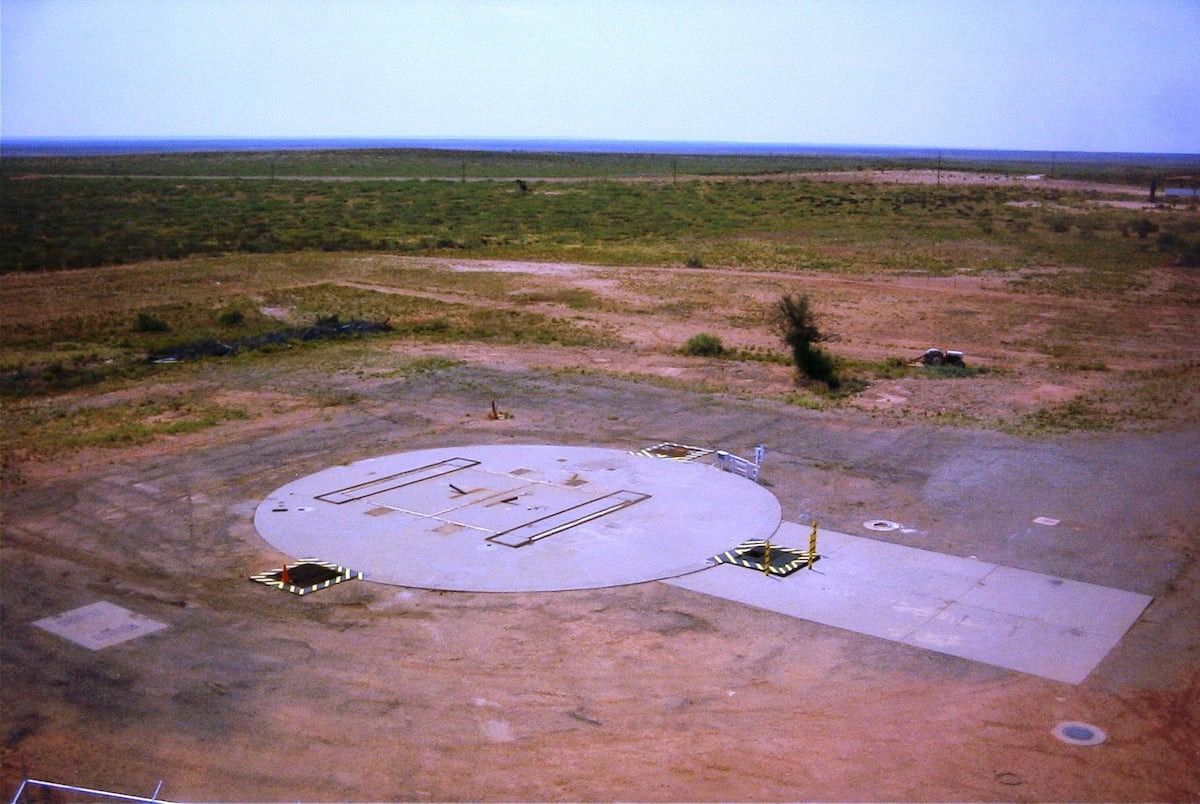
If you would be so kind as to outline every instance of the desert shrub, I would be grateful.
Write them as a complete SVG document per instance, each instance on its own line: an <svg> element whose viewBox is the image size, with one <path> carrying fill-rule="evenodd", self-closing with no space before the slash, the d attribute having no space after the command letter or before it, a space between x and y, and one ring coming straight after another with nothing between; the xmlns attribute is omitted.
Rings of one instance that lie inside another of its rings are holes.
<svg viewBox="0 0 1200 804"><path fill-rule="evenodd" d="M871 367L873 370L873 377L880 379L895 379L905 377L912 373L907 361L894 357L889 357L882 362Z"/></svg>
<svg viewBox="0 0 1200 804"><path fill-rule="evenodd" d="M236 326L240 325L244 322L245 318L244 312L239 308L229 307L222 310L218 316L218 322L223 326Z"/></svg>
<svg viewBox="0 0 1200 804"><path fill-rule="evenodd" d="M827 338L817 327L815 312L811 309L807 295L791 294L781 297L775 308L775 325L778 332L791 351L794 363L800 374L811 379L824 382L831 388L838 388L841 383L832 357L815 345Z"/></svg>
<svg viewBox="0 0 1200 804"><path fill-rule="evenodd" d="M1178 255L1173 264L1186 267L1200 267L1200 240L1191 241L1176 232L1164 231L1157 235L1156 242L1158 250L1169 254L1174 253Z"/></svg>
<svg viewBox="0 0 1200 804"><path fill-rule="evenodd" d="M707 333L700 333L688 339L681 350L687 355L715 357L725 354L726 349L718 336Z"/></svg>
<svg viewBox="0 0 1200 804"><path fill-rule="evenodd" d="M1178 265L1186 267L1200 267L1200 241L1196 241L1185 247L1182 251L1177 261Z"/></svg>
<svg viewBox="0 0 1200 804"><path fill-rule="evenodd" d="M170 327L165 321L151 314L143 312L139 312L136 317L133 327L134 331L141 332L164 332L169 331Z"/></svg>
<svg viewBox="0 0 1200 804"><path fill-rule="evenodd" d="M812 379L825 382L832 388L838 388L841 383L836 373L833 358L825 351L816 347L810 346L797 355L797 366L804 375Z"/></svg>
<svg viewBox="0 0 1200 804"><path fill-rule="evenodd" d="M1147 218L1142 217L1132 223L1130 228L1132 232L1142 239L1146 238L1151 234L1159 230L1158 225Z"/></svg>
<svg viewBox="0 0 1200 804"><path fill-rule="evenodd" d="M928 365L923 367L923 376L930 378L946 379L951 378L961 378L975 375L981 373L981 369L974 367L968 367L960 365L941 364L943 365Z"/></svg>
<svg viewBox="0 0 1200 804"><path fill-rule="evenodd" d="M1186 240L1174 232L1163 232L1158 235L1156 240L1158 248L1163 251L1172 251L1184 248L1186 245Z"/></svg>
<svg viewBox="0 0 1200 804"><path fill-rule="evenodd" d="M691 268L703 268L704 264L701 258L695 255L690 255L685 261L685 266Z"/></svg>

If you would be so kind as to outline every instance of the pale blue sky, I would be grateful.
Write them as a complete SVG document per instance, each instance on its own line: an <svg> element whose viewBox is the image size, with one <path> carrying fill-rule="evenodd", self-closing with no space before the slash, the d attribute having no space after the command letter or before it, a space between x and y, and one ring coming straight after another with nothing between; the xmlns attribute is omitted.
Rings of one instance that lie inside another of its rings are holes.
<svg viewBox="0 0 1200 804"><path fill-rule="evenodd" d="M1 0L0 130L5 138L74 136L265 137L511 137L722 141L1063 150L1200 152L1200 0L1074 0L918 2L595 2L500 0L473 2L376 2L344 0Z"/></svg>

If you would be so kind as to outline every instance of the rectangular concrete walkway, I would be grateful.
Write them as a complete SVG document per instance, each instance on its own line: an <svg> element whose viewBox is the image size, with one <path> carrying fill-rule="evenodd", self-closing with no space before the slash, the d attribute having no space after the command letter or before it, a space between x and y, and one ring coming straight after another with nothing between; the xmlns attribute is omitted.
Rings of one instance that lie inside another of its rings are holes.
<svg viewBox="0 0 1200 804"><path fill-rule="evenodd" d="M786 578L770 577L749 569L724 564L665 583L808 620L1072 684L1081 683L1129 629L1152 599L1148 596L821 529L816 550L821 557L812 570L800 570ZM785 521L771 541L781 546L807 548L810 529Z"/></svg>

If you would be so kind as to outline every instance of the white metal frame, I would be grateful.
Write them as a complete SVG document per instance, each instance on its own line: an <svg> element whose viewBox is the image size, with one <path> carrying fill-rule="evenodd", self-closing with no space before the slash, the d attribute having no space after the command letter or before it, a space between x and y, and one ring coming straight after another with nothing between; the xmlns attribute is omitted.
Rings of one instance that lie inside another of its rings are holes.
<svg viewBox="0 0 1200 804"><path fill-rule="evenodd" d="M157 797L163 785L163 780L159 780L150 798L139 796L70 785L29 778L22 781L10 803L18 804L27 787L34 786L88 795L121 801L138 802L152 802L156 804L173 804Z"/></svg>

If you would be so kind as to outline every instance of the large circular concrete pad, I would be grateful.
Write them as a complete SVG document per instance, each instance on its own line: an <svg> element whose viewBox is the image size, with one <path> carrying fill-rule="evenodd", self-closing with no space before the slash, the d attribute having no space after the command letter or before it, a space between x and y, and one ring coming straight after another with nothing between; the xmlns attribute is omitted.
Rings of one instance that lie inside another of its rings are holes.
<svg viewBox="0 0 1200 804"><path fill-rule="evenodd" d="M651 458L610 449L536 445L499 445L443 448L393 454L329 468L278 488L256 509L255 526L270 544L293 557L312 557L362 571L368 580L410 587L460 591L520 592L599 588L673 577L705 568L708 558L745 540L770 538L781 522L781 508L775 497L756 483L706 465Z"/></svg>

